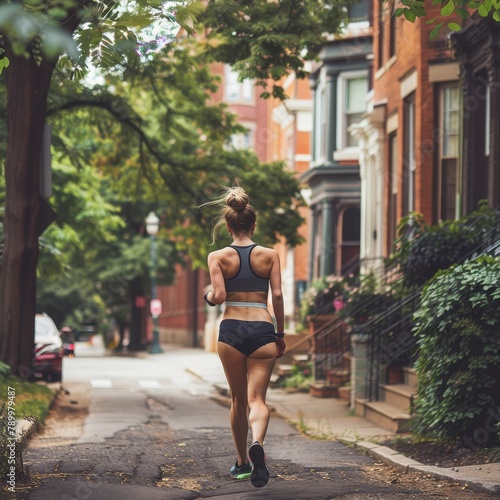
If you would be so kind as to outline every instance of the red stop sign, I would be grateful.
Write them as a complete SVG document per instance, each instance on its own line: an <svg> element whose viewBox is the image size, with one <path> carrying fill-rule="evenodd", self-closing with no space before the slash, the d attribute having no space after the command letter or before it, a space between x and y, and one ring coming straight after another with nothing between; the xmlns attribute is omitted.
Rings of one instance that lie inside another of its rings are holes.
<svg viewBox="0 0 500 500"><path fill-rule="evenodd" d="M157 299L152 299L150 305L150 309L152 316L157 317L161 314L162 310L162 305L161 300Z"/></svg>

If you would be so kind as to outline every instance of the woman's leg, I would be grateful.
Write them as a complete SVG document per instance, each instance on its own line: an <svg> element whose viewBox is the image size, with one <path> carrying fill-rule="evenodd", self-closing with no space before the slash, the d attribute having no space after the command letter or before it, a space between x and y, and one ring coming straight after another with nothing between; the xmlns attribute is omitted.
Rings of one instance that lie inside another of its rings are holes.
<svg viewBox="0 0 500 500"><path fill-rule="evenodd" d="M277 357L277 349L275 343L269 343L254 351L250 356L246 358L246 363L248 375L248 391L249 419L252 435L252 442L258 441L261 444L263 444L269 422L270 414L269 409L266 404L266 395L272 373Z"/></svg>
<svg viewBox="0 0 500 500"><path fill-rule="evenodd" d="M230 422L238 459L238 465L242 465L248 463L247 454L248 424L247 374L246 357L236 349L220 341L218 343L218 353L222 363L231 392L231 399Z"/></svg>

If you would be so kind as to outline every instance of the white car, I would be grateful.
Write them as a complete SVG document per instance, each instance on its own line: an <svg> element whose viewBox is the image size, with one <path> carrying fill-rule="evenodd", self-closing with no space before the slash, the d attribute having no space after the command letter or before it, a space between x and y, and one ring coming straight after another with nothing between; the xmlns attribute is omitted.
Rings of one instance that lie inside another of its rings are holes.
<svg viewBox="0 0 500 500"><path fill-rule="evenodd" d="M62 369L63 347L59 332L54 322L46 313L35 315L35 334L34 338L35 342L34 355L32 362L32 366L35 372L35 377L42 378L46 378L52 381L61 381L62 377Z"/></svg>

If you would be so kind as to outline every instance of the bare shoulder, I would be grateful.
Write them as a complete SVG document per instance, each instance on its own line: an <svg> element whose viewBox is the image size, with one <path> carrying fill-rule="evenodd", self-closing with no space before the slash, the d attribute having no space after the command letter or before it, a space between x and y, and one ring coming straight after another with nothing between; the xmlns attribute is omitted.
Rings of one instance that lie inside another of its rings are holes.
<svg viewBox="0 0 500 500"><path fill-rule="evenodd" d="M275 249L258 245L255 249L254 252L255 250L257 256L264 259L268 261L274 261L279 260L279 255L277 251Z"/></svg>
<svg viewBox="0 0 500 500"><path fill-rule="evenodd" d="M227 257L229 253L227 248L228 247L217 250L214 251L208 254L208 263L215 262L223 260Z"/></svg>
<svg viewBox="0 0 500 500"><path fill-rule="evenodd" d="M258 250L260 252L266 253L269 255L278 255L278 253L274 248L257 245L256 250Z"/></svg>

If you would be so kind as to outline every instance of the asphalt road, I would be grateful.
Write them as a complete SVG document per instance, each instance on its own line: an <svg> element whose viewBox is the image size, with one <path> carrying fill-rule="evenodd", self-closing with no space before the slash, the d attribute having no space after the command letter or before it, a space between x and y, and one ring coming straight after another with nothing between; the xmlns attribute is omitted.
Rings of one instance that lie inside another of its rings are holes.
<svg viewBox="0 0 500 500"><path fill-rule="evenodd" d="M248 480L238 481L228 476L235 457L229 425L229 410L214 398L214 389L185 371L192 361L174 350L158 357L132 358L79 358L65 359L63 386L65 390L58 399L45 430L34 437L23 456L31 477L29 483L17 484L15 498L35 500L147 499L194 499L198 498L231 499L262 498L275 500L310 499L416 499L428 497L479 499L487 497L452 485L438 485L435 480L420 478L410 481L395 476L392 469L338 442L314 440L304 436L281 418L273 416L265 445L271 479L266 488L254 488Z"/></svg>

